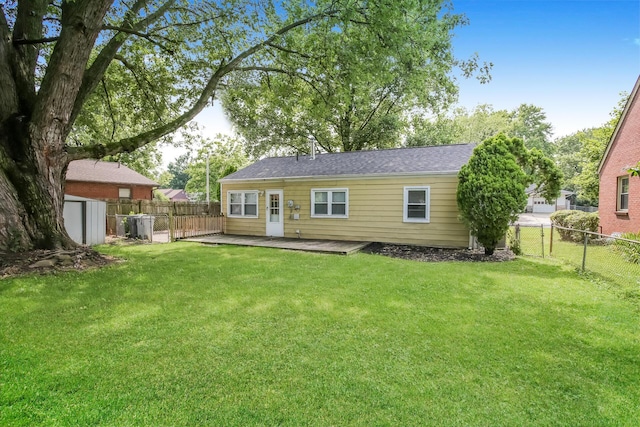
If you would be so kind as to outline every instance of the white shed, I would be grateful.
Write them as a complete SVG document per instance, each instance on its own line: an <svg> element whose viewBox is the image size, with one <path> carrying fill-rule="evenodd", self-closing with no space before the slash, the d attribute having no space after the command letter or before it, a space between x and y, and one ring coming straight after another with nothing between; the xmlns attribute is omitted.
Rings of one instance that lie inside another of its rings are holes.
<svg viewBox="0 0 640 427"><path fill-rule="evenodd" d="M63 214L66 231L74 241L80 244L91 245L101 244L105 243L106 229L106 202L97 200L69 195L65 195L64 200L64 207Z"/></svg>

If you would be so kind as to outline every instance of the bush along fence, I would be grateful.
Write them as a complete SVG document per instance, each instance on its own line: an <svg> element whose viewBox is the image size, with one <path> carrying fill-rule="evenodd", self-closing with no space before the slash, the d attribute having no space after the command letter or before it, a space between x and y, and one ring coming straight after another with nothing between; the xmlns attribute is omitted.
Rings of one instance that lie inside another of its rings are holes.
<svg viewBox="0 0 640 427"><path fill-rule="evenodd" d="M134 238L157 243L166 243L185 238L222 233L224 226L224 215L187 215L175 216L171 214L138 214L136 215L117 215L109 216L108 220L112 220L115 225L111 234L121 237Z"/></svg>
<svg viewBox="0 0 640 427"><path fill-rule="evenodd" d="M630 233L619 235L604 235L588 229L577 229L553 224L549 227L538 226L514 225L509 232L508 246L517 254L528 256L549 257L557 259L575 267L580 271L597 274L606 280L615 283L640 298L640 233Z"/></svg>

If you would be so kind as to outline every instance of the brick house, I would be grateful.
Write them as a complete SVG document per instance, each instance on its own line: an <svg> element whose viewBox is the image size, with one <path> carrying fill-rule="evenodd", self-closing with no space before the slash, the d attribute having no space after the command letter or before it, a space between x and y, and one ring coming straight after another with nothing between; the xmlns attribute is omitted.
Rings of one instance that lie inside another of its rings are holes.
<svg viewBox="0 0 640 427"><path fill-rule="evenodd" d="M186 193L183 189L158 189L159 192L163 194L171 201L189 201L189 198Z"/></svg>
<svg viewBox="0 0 640 427"><path fill-rule="evenodd" d="M640 98L639 93L640 81L639 77L630 95L617 125L607 146L598 168L600 182L599 189L599 206L600 224L603 234L610 234L618 232L640 232L640 177L631 177L627 171L631 167L635 166L640 160Z"/></svg>
<svg viewBox="0 0 640 427"><path fill-rule="evenodd" d="M70 163L67 172L65 194L95 199L116 199L149 200L153 199L153 190L160 185L156 182L121 164L114 162L106 162L94 160L77 160Z"/></svg>

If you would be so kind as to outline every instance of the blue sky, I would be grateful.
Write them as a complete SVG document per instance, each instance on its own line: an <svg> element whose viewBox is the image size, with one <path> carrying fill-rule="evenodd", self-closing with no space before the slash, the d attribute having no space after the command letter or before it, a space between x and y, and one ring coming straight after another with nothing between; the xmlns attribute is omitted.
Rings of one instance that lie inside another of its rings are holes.
<svg viewBox="0 0 640 427"><path fill-rule="evenodd" d="M454 0L454 11L466 14L471 24L455 30L454 53L463 58L477 52L481 59L493 63L492 81L484 86L473 80L460 80L459 104L468 108L484 103L491 104L497 109L513 109L522 103L533 104L543 108L554 128L555 136L562 136L587 127L599 126L609 119L609 114L619 100L621 91L631 92L640 72L640 0L633 0Z"/></svg>
<svg viewBox="0 0 640 427"><path fill-rule="evenodd" d="M640 73L640 0L453 0L454 12L466 14L470 24L456 29L453 43L455 55L463 60L477 51L481 60L493 63L492 81L484 86L474 79L459 79L459 105L471 109L480 104L491 104L496 109L516 109L522 102L542 107L553 126L554 136L559 137L589 127L599 126L609 120L609 114L618 102L622 91L630 92ZM232 133L230 125L218 105L203 112L195 119L204 127L204 136L213 137L217 133ZM164 158L165 165L180 153L173 149L166 149Z"/></svg>

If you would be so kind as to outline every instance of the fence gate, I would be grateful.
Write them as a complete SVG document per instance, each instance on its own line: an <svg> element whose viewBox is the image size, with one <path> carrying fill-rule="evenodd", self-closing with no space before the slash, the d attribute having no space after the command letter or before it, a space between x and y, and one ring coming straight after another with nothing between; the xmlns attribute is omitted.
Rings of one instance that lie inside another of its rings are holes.
<svg viewBox="0 0 640 427"><path fill-rule="evenodd" d="M539 225L523 224L516 223L508 232L512 235L508 240L508 245L515 251L519 250L521 255L541 257L549 256L549 247L545 248L545 242L548 242L548 237L550 233L550 226Z"/></svg>

